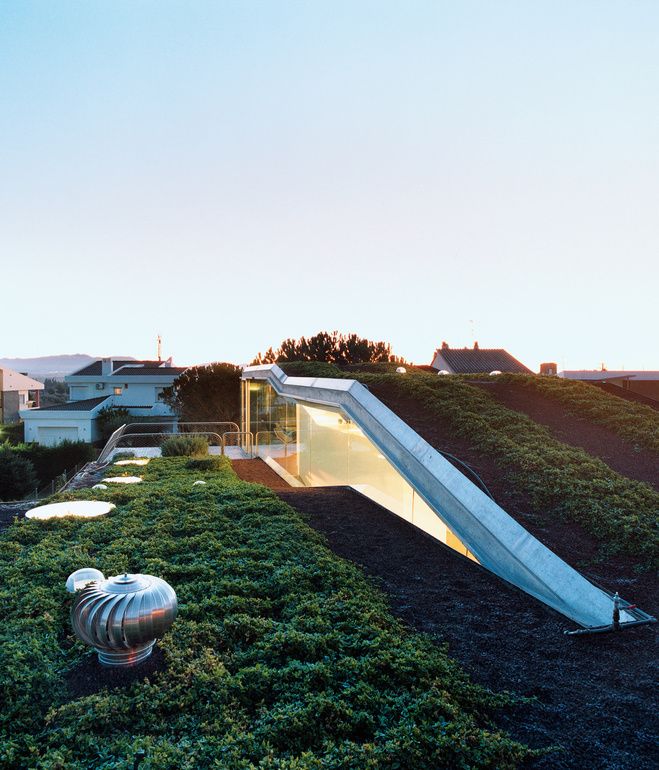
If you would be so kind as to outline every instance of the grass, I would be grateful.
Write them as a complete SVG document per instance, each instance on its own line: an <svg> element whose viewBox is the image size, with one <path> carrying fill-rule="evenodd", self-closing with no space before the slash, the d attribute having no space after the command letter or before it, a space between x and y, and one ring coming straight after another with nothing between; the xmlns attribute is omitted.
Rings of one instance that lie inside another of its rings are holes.
<svg viewBox="0 0 659 770"><path fill-rule="evenodd" d="M409 372L405 375L364 373L357 370L345 373L337 369L329 375L324 364L317 376L352 377L368 385L384 384L395 399L413 399L431 414L442 420L452 432L469 440L476 449L492 458L509 484L527 497L535 511L576 522L602 543L602 555L623 551L636 558L641 566L646 567L656 564L659 558L659 535L656 524L659 510L659 496L649 485L618 474L603 462L582 449L565 444L553 438L547 429L522 414L502 406L492 396L456 377L441 377L421 372ZM287 374L296 375L302 367L306 376L313 376L313 365L284 365Z"/></svg>
<svg viewBox="0 0 659 770"><path fill-rule="evenodd" d="M53 499L105 498L118 506L111 514L97 520L20 521L0 536L0 599L3 609L0 642L0 767L46 770L130 768L137 749L147 751L139 770L200 768L293 770L483 768L513 768L526 758L529 751L492 726L491 714L512 700L475 686L445 651L426 637L411 632L391 616L385 599L355 566L335 556L299 515L264 487L239 481L224 458L214 458L208 470L184 457L152 460L144 470L144 483L131 488L70 492ZM94 653L72 637L68 615L71 598L63 589L67 574L82 566L96 566L108 576L126 570L157 574L177 590L180 616L160 643L167 667L146 681L76 698L67 687L67 673ZM201 472L208 484L191 486Z"/></svg>

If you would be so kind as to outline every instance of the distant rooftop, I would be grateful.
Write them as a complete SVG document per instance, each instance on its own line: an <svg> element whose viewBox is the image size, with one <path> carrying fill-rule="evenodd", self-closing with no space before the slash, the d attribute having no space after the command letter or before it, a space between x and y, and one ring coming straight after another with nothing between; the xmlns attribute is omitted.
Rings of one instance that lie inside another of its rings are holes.
<svg viewBox="0 0 659 770"><path fill-rule="evenodd" d="M179 374L185 370L185 368L175 367L171 367L171 358L166 361L150 360L120 359L111 359L112 373L110 374L115 375L120 369L122 375L129 374L133 375L140 374L161 374L165 372L169 374ZM99 359L74 372L69 375L74 377L83 376L102 376L103 372L103 359Z"/></svg>
<svg viewBox="0 0 659 770"><path fill-rule="evenodd" d="M54 411L90 411L110 397L111 396L104 396L93 398L80 400L33 409L30 410L30 414L37 412Z"/></svg>
<svg viewBox="0 0 659 770"><path fill-rule="evenodd" d="M644 380L653 381L659 380L659 370L565 370L558 373L558 376L569 379L595 381L600 382L605 382L610 380L631 379L638 381Z"/></svg>
<svg viewBox="0 0 659 770"><path fill-rule="evenodd" d="M186 367L159 366L142 366L138 367L130 366L125 366L119 370L115 370L112 375L119 378L126 376L141 376L160 375L164 374L168 375L177 376L185 371Z"/></svg>
<svg viewBox="0 0 659 770"><path fill-rule="evenodd" d="M431 366L438 370L443 370L456 374L479 374L497 371L512 373L533 373L529 369L504 349L481 349L476 342L473 348L451 348L444 342L441 348L436 349Z"/></svg>

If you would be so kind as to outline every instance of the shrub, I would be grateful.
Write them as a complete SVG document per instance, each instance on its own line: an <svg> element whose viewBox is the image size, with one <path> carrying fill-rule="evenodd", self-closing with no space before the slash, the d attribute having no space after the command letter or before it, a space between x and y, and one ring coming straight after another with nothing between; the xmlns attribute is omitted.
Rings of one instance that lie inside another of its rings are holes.
<svg viewBox="0 0 659 770"><path fill-rule="evenodd" d="M147 750L146 767L167 770L198 768L303 770L481 768L514 768L530 753L492 725L491 714L512 700L474 685L441 645L409 630L391 615L386 598L351 564L333 554L297 513L264 487L238 481L225 458L220 458L216 490L204 496L190 495L191 474L185 458L154 459L143 471L146 483L112 497L118 506L110 516L87 520L26 521L10 526L0 537L1 660L11 663L0 667L0 765L5 768L116 769L130 767L137 748ZM68 613L72 597L62 590L65 576L83 564L97 567L109 576L126 569L159 575L177 590L180 612L172 628L159 642L167 667L132 683L80 697L67 688L67 679L93 652L73 637ZM59 495L57 499L86 499L89 489Z"/></svg>
<svg viewBox="0 0 659 770"><path fill-rule="evenodd" d="M98 414L96 420L98 428L100 432L101 441L105 442L112 434L117 429L131 420L131 415L127 409L120 407L104 407Z"/></svg>
<svg viewBox="0 0 659 770"><path fill-rule="evenodd" d="M162 457L189 456L208 455L208 441L205 437L197 436L175 435L165 440L161 446Z"/></svg>
<svg viewBox="0 0 659 770"><path fill-rule="evenodd" d="M89 444L81 441L77 442L65 441L58 445L51 447L32 443L15 446L15 451L33 464L39 484L44 485L63 473L77 465L83 464L96 458L96 450Z"/></svg>
<svg viewBox="0 0 659 770"><path fill-rule="evenodd" d="M22 499L37 487L37 478L33 464L7 444L3 444L0 448L0 500L9 500Z"/></svg>
<svg viewBox="0 0 659 770"><path fill-rule="evenodd" d="M222 466L221 458L214 456L210 456L202 458L196 458L188 460L185 466L188 470L204 471L208 472L213 471L218 471Z"/></svg>
<svg viewBox="0 0 659 770"><path fill-rule="evenodd" d="M0 424L0 441L5 441L13 446L21 443L24 441L24 424L21 420L17 422L3 425Z"/></svg>

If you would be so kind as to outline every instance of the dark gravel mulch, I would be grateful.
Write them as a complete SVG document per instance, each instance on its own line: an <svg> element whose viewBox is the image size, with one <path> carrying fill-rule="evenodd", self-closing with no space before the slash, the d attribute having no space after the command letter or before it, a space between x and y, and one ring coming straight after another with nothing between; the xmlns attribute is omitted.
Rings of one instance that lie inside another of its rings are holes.
<svg viewBox="0 0 659 770"><path fill-rule="evenodd" d="M96 654L88 656L79 664L68 672L66 678L68 688L72 698L84 697L99 692L104 689L114 689L122 687L127 687L136 682L142 681L146 678L151 678L158 672L165 670L166 666L164 655L156 643L153 653L139 665L132 667L106 667L101 665Z"/></svg>
<svg viewBox="0 0 659 770"><path fill-rule="evenodd" d="M568 637L562 631L575 627L568 620L454 552L352 490L346 488L282 489L282 480L261 461L233 462L235 470L243 479L273 486L281 498L305 515L310 525L325 535L334 552L362 566L388 595L394 612L416 630L432 634L449 645L449 651L477 682L495 690L507 690L537 698L537 705L522 705L498 716L497 724L532 747L559 745L564 749L532 763L534 768L653 769L659 766L656 690L656 626L635 628L615 635ZM644 583L648 589L652 582L646 577ZM625 578L634 579L630 569Z"/></svg>

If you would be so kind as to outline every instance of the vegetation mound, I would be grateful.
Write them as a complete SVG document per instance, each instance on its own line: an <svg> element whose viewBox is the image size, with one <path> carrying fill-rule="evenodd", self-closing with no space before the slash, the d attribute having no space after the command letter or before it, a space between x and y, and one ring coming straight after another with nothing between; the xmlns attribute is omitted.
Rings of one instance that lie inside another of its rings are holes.
<svg viewBox="0 0 659 770"><path fill-rule="evenodd" d="M2 605L0 688L0 756L4 767L59 768L128 768L138 749L147 752L140 770L198 768L295 770L345 768L395 768L421 770L441 767L512 768L525 759L529 752L489 724L491 712L511 700L473 685L459 667L427 637L411 633L390 615L385 599L354 566L333 555L301 517L264 487L238 481L226 460L204 486L190 492L191 471L185 458L154 459L144 470L144 483L131 489L66 493L54 499L78 499L101 495L119 506L102 520L17 521L0 538L0 601ZM145 668L149 677L131 683L118 676L116 687L89 694L76 693L68 684L81 666L88 671L93 652L72 637L68 614L72 598L63 591L67 574L83 566L95 566L109 576L126 570L157 574L177 590L180 616L159 644L165 659L161 669Z"/></svg>
<svg viewBox="0 0 659 770"><path fill-rule="evenodd" d="M501 380L517 383L530 390L553 399L566 406L569 412L611 429L623 438L636 445L659 452L659 412L645 405L624 400L583 382L569 380L556 377L542 377L527 375L502 375Z"/></svg>
<svg viewBox="0 0 659 770"><path fill-rule="evenodd" d="M655 564L659 558L659 535L656 525L659 508L659 495L648 484L630 479L615 472L602 461L584 450L561 442L553 438L548 430L524 415L503 406L488 394L458 377L443 377L415 370L404 375L384 373L366 373L355 367L347 373L335 367L333 377L350 377L372 387L385 386L393 409L397 400L414 399L428 414L444 421L452 432L470 441L471 445L494 460L507 482L526 497L535 510L576 522L601 542L604 554L623 551L635 557L645 566ZM298 364L285 364L284 369L291 374L298 371ZM306 376L314 376L313 363L304 364ZM327 364L321 364L315 376L325 376Z"/></svg>

